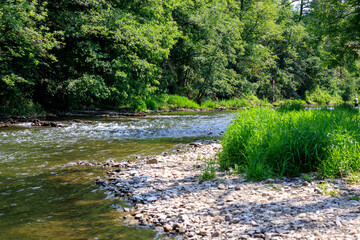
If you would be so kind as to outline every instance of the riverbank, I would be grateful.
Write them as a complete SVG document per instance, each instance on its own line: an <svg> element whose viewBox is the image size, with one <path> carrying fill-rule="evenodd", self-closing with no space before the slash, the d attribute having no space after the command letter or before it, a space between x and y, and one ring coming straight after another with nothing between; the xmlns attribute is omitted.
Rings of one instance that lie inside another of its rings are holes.
<svg viewBox="0 0 360 240"><path fill-rule="evenodd" d="M307 181L303 178L284 179L280 180L272 179L256 183L248 182L239 175L231 175L221 172L217 172L217 177L211 181L199 181L205 167L205 160L213 158L222 146L217 142L207 142L203 144L196 143L183 150L173 154L165 154L146 158L136 163L125 162L121 163L108 162L104 165L116 168L108 172L106 179L96 181L117 196L126 200L134 206L130 209L124 207L123 211L125 221L132 225L155 227L157 231L187 239L360 239L360 234L360 203L359 198L360 192L359 179L348 180L344 179Z"/></svg>

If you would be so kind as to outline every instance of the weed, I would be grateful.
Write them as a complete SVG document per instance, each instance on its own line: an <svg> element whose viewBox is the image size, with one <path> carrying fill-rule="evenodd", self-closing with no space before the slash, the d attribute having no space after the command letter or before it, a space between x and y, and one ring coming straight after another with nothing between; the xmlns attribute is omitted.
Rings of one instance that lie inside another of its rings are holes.
<svg viewBox="0 0 360 240"><path fill-rule="evenodd" d="M348 183L351 184L355 184L360 183L360 177L359 173L355 173L354 172L350 173L347 179Z"/></svg>
<svg viewBox="0 0 360 240"><path fill-rule="evenodd" d="M281 190L281 187L278 185L273 185L272 190L279 191Z"/></svg>
<svg viewBox="0 0 360 240"><path fill-rule="evenodd" d="M214 179L216 176L216 171L215 167L216 164L214 160L209 160L211 161L206 161L206 165L204 171L200 177L199 176L199 180L204 181L206 181Z"/></svg>
<svg viewBox="0 0 360 240"><path fill-rule="evenodd" d="M323 182L318 184L319 189L321 189L322 193L328 195L330 195L332 197L336 197L340 195L339 191L335 189L331 189L331 186L329 185L327 181L325 181Z"/></svg>
<svg viewBox="0 0 360 240"><path fill-rule="evenodd" d="M305 175L304 173L302 177L304 181L311 182L312 180L312 179L311 175L305 173Z"/></svg>
<svg viewBox="0 0 360 240"><path fill-rule="evenodd" d="M347 199L350 200L360 201L360 199L359 195L355 195L350 197Z"/></svg>

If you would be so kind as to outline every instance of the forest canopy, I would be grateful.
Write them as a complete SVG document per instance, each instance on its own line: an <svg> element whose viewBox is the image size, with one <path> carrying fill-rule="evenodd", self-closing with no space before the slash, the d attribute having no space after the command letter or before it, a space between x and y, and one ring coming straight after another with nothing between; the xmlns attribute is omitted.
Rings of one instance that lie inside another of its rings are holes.
<svg viewBox="0 0 360 240"><path fill-rule="evenodd" d="M285 0L91 0L3 0L0 4L0 107L6 108L26 104L38 104L49 109L65 109L118 107L159 94L177 94L195 100L199 103L205 99L229 99L240 92L271 101L282 99L304 99L306 95L321 90L348 100L359 90L360 62L360 0L303 0L297 1Z"/></svg>

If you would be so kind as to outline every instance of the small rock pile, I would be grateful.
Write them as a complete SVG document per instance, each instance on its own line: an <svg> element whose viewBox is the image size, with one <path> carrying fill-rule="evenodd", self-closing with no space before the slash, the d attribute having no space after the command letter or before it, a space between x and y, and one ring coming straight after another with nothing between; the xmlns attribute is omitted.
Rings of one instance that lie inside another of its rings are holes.
<svg viewBox="0 0 360 240"><path fill-rule="evenodd" d="M136 163L112 163L116 169L108 172L107 180L98 180L98 184L103 185L117 196L129 201L134 207L130 209L124 208L124 218L131 224L153 226L159 231L169 235L174 235L186 239L360 239L360 189L357 183L350 185L345 179L307 182L301 178L283 179L269 179L265 181L256 183L249 182L240 176L223 173L218 173L216 179L209 181L202 181L198 179L204 171L206 161L214 157L221 147L216 141L209 144L192 144L191 148L177 154L163 155L145 159Z"/></svg>

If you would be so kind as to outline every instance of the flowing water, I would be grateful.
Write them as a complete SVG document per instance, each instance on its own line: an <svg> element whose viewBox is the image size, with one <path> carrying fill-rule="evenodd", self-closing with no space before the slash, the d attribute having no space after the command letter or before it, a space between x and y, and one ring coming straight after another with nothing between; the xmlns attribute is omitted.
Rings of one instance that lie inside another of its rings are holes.
<svg viewBox="0 0 360 240"><path fill-rule="evenodd" d="M30 123L26 123L13 127L0 129L0 239L150 239L159 238L156 232L150 229L132 227L119 220L121 213L115 208L127 204L110 196L102 189L94 184L94 180L99 176L105 176L106 169L98 167L80 166L73 163L83 160L95 162L134 160L139 156L153 155L174 150L187 143L198 140L219 138L226 129L227 124L231 121L233 113L229 112L220 112L216 113L189 113L160 115L132 118L111 118L91 119L93 124L76 123L63 128L31 127Z"/></svg>

